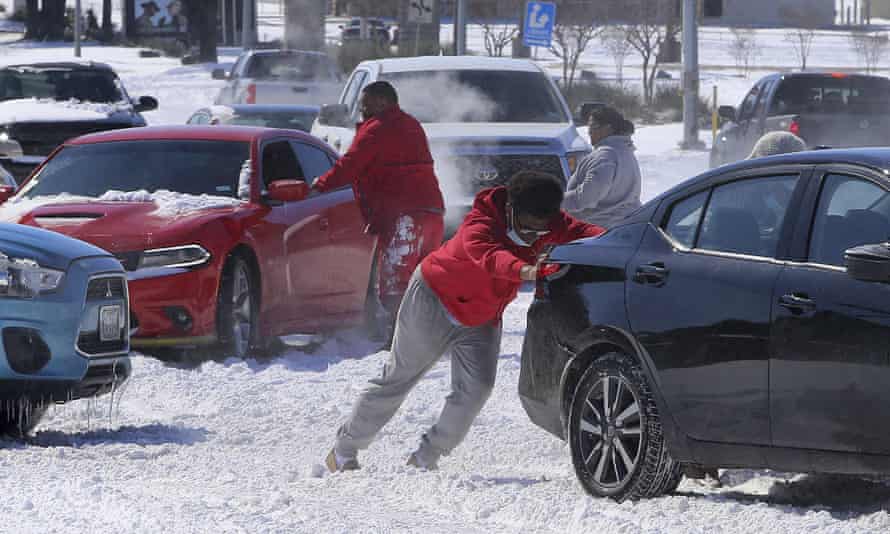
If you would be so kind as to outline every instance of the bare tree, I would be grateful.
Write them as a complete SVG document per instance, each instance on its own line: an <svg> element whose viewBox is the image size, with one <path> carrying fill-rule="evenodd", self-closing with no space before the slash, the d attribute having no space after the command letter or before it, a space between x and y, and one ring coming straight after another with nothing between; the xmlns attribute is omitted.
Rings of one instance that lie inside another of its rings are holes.
<svg viewBox="0 0 890 534"><path fill-rule="evenodd" d="M861 61L865 64L867 72L871 72L876 69L887 48L889 43L887 34L879 32L852 32L849 37L852 47Z"/></svg>
<svg viewBox="0 0 890 534"><path fill-rule="evenodd" d="M587 24L556 24L553 29L553 34L550 52L562 60L563 86L568 92L572 88L580 58L591 42L601 31L600 27L592 21Z"/></svg>
<svg viewBox="0 0 890 534"><path fill-rule="evenodd" d="M796 26L788 32L785 37L785 41L791 45L801 65L801 70L806 70L807 63L816 34L816 28L820 22L815 13L809 11L804 8L781 8L780 13L784 18Z"/></svg>
<svg viewBox="0 0 890 534"><path fill-rule="evenodd" d="M632 21L627 27L627 38L631 45L641 57L643 74L643 93L645 105L651 105L655 92L655 78L660 62L659 56L665 43L675 40L680 30L677 3L672 0L629 0L625 2L626 16Z"/></svg>
<svg viewBox="0 0 890 534"><path fill-rule="evenodd" d="M520 32L518 26L507 24L500 25L488 24L482 24L485 50L489 56L499 57L503 56L504 49L513 42Z"/></svg>
<svg viewBox="0 0 890 534"><path fill-rule="evenodd" d="M749 75L752 62L756 59L759 54L756 39L756 35L754 30L731 28L732 40L730 44L730 51L735 61L737 68L743 71L745 78Z"/></svg>
<svg viewBox="0 0 890 534"><path fill-rule="evenodd" d="M627 56L634 50L628 38L628 29L623 26L617 25L606 28L600 36L600 40L604 48L613 59L616 69L616 78L620 86L623 85L623 69Z"/></svg>

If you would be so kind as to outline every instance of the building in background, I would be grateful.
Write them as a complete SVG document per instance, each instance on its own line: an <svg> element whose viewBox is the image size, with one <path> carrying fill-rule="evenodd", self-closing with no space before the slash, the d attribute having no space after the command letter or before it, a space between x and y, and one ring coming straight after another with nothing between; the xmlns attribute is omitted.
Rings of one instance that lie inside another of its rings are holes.
<svg viewBox="0 0 890 534"><path fill-rule="evenodd" d="M737 27L807 27L820 28L834 26L836 19L836 9L835 0L701 0L700 5L702 21L704 24Z"/></svg>

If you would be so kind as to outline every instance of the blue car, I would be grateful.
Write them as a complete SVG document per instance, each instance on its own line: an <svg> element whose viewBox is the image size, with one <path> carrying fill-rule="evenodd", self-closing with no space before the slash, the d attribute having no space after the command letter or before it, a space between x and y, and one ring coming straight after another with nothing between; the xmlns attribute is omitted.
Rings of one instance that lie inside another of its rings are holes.
<svg viewBox="0 0 890 534"><path fill-rule="evenodd" d="M129 356L129 314L127 284L124 269L113 256L99 248L54 232L13 224L0 224L0 369L0 433L21 435L33 428L49 404L96 396L112 391L129 377L131 370Z"/></svg>

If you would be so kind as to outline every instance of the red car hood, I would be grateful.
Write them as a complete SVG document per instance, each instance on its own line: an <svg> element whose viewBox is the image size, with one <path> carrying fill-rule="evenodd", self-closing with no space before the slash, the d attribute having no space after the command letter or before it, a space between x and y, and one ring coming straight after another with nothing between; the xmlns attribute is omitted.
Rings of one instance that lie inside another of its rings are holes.
<svg viewBox="0 0 890 534"><path fill-rule="evenodd" d="M136 251L188 242L196 229L212 219L229 215L238 210L237 206L203 208L184 212L167 212L154 202L86 201L53 203L38 206L26 211L0 211L0 219L43 228L61 233L93 244L113 253Z"/></svg>

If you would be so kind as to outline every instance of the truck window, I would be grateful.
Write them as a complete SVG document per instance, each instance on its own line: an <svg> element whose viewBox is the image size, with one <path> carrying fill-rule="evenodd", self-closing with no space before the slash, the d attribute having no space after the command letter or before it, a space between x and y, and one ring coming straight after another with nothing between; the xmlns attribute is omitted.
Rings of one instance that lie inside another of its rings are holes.
<svg viewBox="0 0 890 534"><path fill-rule="evenodd" d="M354 116L358 101L358 93L368 75L367 71L359 70L354 73L347 84L340 102L349 106L349 112L351 116Z"/></svg>
<svg viewBox="0 0 890 534"><path fill-rule="evenodd" d="M749 120L753 115L757 101L762 85L762 81L753 87L743 101L739 109L738 117L739 121Z"/></svg>
<svg viewBox="0 0 890 534"><path fill-rule="evenodd" d="M400 106L419 120L428 123L454 122L553 123L572 122L561 98L546 75L539 71L499 70L467 70L438 70L391 72L381 74L380 79L391 82L399 92Z"/></svg>
<svg viewBox="0 0 890 534"><path fill-rule="evenodd" d="M331 79L331 72L329 68L328 60L325 56L314 54L289 53L285 54L255 54L247 66L246 77L256 79L289 80L303 81L326 80Z"/></svg>
<svg viewBox="0 0 890 534"><path fill-rule="evenodd" d="M789 77L781 81L774 99L774 103L769 112L771 116L807 113L830 113L834 114L849 113L872 114L877 113L886 114L890 100L890 79L875 77L838 75Z"/></svg>

